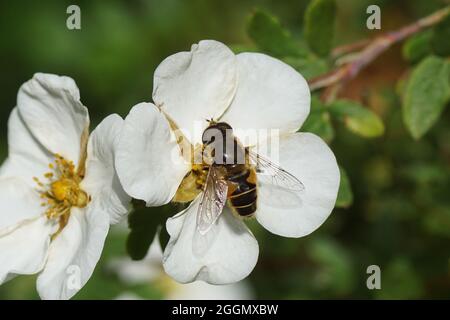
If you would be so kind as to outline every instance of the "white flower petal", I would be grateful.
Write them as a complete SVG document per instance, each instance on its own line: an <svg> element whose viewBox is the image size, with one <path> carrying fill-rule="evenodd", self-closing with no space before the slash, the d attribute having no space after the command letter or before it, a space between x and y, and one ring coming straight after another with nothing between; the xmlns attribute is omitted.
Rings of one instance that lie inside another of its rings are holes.
<svg viewBox="0 0 450 320"><path fill-rule="evenodd" d="M42 299L69 299L75 294L84 286L91 276L103 250L104 242L109 229L109 217L107 213L103 211L93 202L84 210L76 209L72 209L69 221L60 234L55 238L51 244L46 265L37 280L37 289L39 294Z"/></svg>
<svg viewBox="0 0 450 320"><path fill-rule="evenodd" d="M200 199L198 198L183 212L167 220L166 226L170 236L170 240L164 252L163 265L166 273L180 283L187 283L197 280L202 280L211 284L225 284L237 282L248 276L256 264L258 257L258 243L252 234L243 222L233 216L230 210L226 208L215 225L201 240L196 227L196 217ZM205 248L198 248L199 244Z"/></svg>
<svg viewBox="0 0 450 320"><path fill-rule="evenodd" d="M48 166L54 159L53 155L40 144L32 135L30 131L26 126L22 118L19 113L17 108L14 108L11 113L8 122L8 140L9 154L7 159L0 169L0 177L21 177L26 182L33 187L37 186L32 177L42 177L44 173L48 171Z"/></svg>
<svg viewBox="0 0 450 320"><path fill-rule="evenodd" d="M39 193L19 178L0 178L0 230L13 226L23 220L35 218L44 213L45 208L41 207L41 201Z"/></svg>
<svg viewBox="0 0 450 320"><path fill-rule="evenodd" d="M238 77L238 87L233 102L220 120L229 123L236 131L236 135L244 142L245 132L237 132L241 130L261 130L279 129L281 134L288 132L296 132L308 116L310 108L310 91L307 83L300 73L281 61L260 53L244 53L237 55Z"/></svg>
<svg viewBox="0 0 450 320"><path fill-rule="evenodd" d="M264 184L259 187L256 217L259 223L272 233L288 237L299 237L307 235L317 229L327 218L333 210L338 192L340 176L338 166L334 155L326 143L317 136L309 133L294 133L280 140L279 161L281 167L295 176L304 184L305 188L300 194L289 193L269 184Z"/></svg>
<svg viewBox="0 0 450 320"><path fill-rule="evenodd" d="M150 205L155 206L167 203L172 199L184 176L189 171L189 167L181 155L179 147L164 115L152 103L141 103L132 108L125 120L121 134L119 138L115 154L115 162L118 176L123 187L128 194L134 198L144 200Z"/></svg>
<svg viewBox="0 0 450 320"><path fill-rule="evenodd" d="M17 99L17 105L21 116L34 137L44 146L53 153L57 153L77 164L80 156L81 140L83 133L89 126L89 118L87 108L81 105L79 91L73 79L69 77L38 73L30 80L21 86Z"/></svg>
<svg viewBox="0 0 450 320"><path fill-rule="evenodd" d="M43 215L36 218L22 221L12 228L4 229L0 230L0 284L17 274L34 274L41 271L46 259L51 235L54 229L54 225Z"/></svg>
<svg viewBox="0 0 450 320"><path fill-rule="evenodd" d="M86 175L82 183L82 187L92 198L96 199L102 210L109 213L112 224L119 222L128 211L131 198L126 194L121 185L115 170L114 161L114 149L123 124L123 120L120 116L113 114L104 119L90 135L88 146L88 156L86 164Z"/></svg>
<svg viewBox="0 0 450 320"><path fill-rule="evenodd" d="M202 121L202 125L207 125L206 119L217 118L226 110L234 96L237 78L235 54L226 46L219 42L211 40L205 40L193 45L190 52L180 52L166 58L157 68L154 75L154 82L153 99L156 105L161 107L183 131L186 136L192 140L192 131L196 121Z"/></svg>

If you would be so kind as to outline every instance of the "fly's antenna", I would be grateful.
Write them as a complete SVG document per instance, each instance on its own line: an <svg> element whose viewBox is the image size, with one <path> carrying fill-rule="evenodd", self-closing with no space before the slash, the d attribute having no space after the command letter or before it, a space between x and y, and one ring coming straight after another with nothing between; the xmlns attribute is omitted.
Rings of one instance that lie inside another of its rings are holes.
<svg viewBox="0 0 450 320"><path fill-rule="evenodd" d="M212 117L209 119L204 119L210 124L208 125L213 125L217 123Z"/></svg>

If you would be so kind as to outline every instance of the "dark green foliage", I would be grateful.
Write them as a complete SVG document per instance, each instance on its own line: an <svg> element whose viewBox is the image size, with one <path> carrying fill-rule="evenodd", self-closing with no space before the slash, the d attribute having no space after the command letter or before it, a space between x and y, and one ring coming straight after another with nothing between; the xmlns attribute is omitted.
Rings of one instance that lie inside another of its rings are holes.
<svg viewBox="0 0 450 320"><path fill-rule="evenodd" d="M350 206L353 202L353 194L348 176L345 170L341 167L340 168L340 184L339 191L337 197L336 203L336 207L341 208L346 208Z"/></svg>
<svg viewBox="0 0 450 320"><path fill-rule="evenodd" d="M248 34L259 48L261 50L277 57L295 56L293 57L303 56L306 54L305 49L300 47L300 43L296 42L292 37L289 31L283 28L277 18L264 11L256 10L250 17L248 22L247 29Z"/></svg>
<svg viewBox="0 0 450 320"><path fill-rule="evenodd" d="M141 260L146 256L148 249L154 238L158 229L160 221L156 216L151 214L151 210L144 209L140 209L132 212L129 216L129 226L131 230L127 240L127 244L126 245L128 253L133 260Z"/></svg>
<svg viewBox="0 0 450 320"><path fill-rule="evenodd" d="M330 113L345 124L346 127L355 134L368 138L377 137L384 133L384 125L381 119L374 112L363 106L353 101L347 100L336 100L329 107Z"/></svg>
<svg viewBox="0 0 450 320"><path fill-rule="evenodd" d="M415 63L419 61L423 58L432 53L432 50L430 42L434 34L429 30L427 30L416 35L412 37L406 41L402 48L403 57L408 61L412 63Z"/></svg>
<svg viewBox="0 0 450 320"><path fill-rule="evenodd" d="M403 99L403 118L407 128L415 139L421 138L438 120L449 100L450 96L450 86L449 82L450 72L450 63L438 57L430 56L422 61L413 71L404 92Z"/></svg>
<svg viewBox="0 0 450 320"><path fill-rule="evenodd" d="M311 102L311 108L310 115L302 126L301 129L302 132L310 132L316 134L329 143L333 140L334 136L334 129L331 122L330 115L326 108L320 101L316 96L313 96Z"/></svg>
<svg viewBox="0 0 450 320"><path fill-rule="evenodd" d="M174 205L170 204L160 207L147 208L140 203L139 205L135 206L137 208L129 214L128 221L130 232L127 241L127 252L133 260L142 260L146 255L149 247L158 232L159 232L158 238L161 242L161 247L164 248L168 240L168 235L165 226L166 220L174 214L181 210L181 209Z"/></svg>
<svg viewBox="0 0 450 320"><path fill-rule="evenodd" d="M333 41L334 33L336 9L336 2L333 0L312 0L305 13L304 23L305 35L308 44L312 51L321 56L327 56L331 49Z"/></svg>
<svg viewBox="0 0 450 320"><path fill-rule="evenodd" d="M372 80L372 72L366 72L349 84L342 97L357 95L364 104L339 100L326 106L317 99L323 92L314 92L310 115L300 130L312 132L327 140L341 168L341 184L335 209L320 228L306 237L295 239L276 236L262 228L256 220L246 222L258 240L260 251L257 266L246 280L257 298L276 299L324 299L449 298L450 191L450 112L445 108L448 89L448 18L440 24L406 41L403 47L404 58L408 61L394 78L401 79L403 89L396 94L389 67L398 60L388 60L397 55L395 46L390 49L393 54L382 54L371 68L384 85L383 92ZM338 1L339 13L334 23L333 1L311 1L307 15L304 9L306 2L292 0L247 2L209 1L138 1L126 3L122 1L80 1L82 12L82 31L70 31L65 28L67 2L27 2L18 0L0 5L1 48L0 53L1 75L0 116L0 161L7 157L7 118L16 103L17 89L37 71L68 75L74 78L79 86L83 103L88 106L93 126L110 113L127 114L131 106L138 102L151 100L153 72L162 59L176 52L186 50L201 39L217 39L227 44L236 43L235 52L251 51L264 52L282 59L309 79L335 68L329 54L331 47L374 36L365 26L365 8L374 1ZM166 218L183 209L166 206L159 208L140 208L129 216L131 231L113 225L107 238L101 259L88 283L77 295L77 299L112 299L124 292L131 292L147 299L159 299L167 296L154 281L133 286L125 284L109 269L111 260L127 257L126 241L132 258L141 259L158 231L163 249L169 239L165 226ZM442 7L443 1L381 1L383 33L389 31L384 17L391 17L395 26L418 19ZM36 275L17 277L0 286L0 299L36 299ZM381 267L381 290L368 290L366 268L373 263ZM364 90L353 92L358 82L369 83ZM316 18L311 17L321 6L329 7ZM250 35L246 34L245 17L252 15L247 25ZM382 101L369 99L374 92ZM253 9L255 3L263 7L258 12Z"/></svg>
<svg viewBox="0 0 450 320"><path fill-rule="evenodd" d="M299 58L289 57L283 59L286 63L290 65L299 72L300 72L305 79L311 79L327 72L329 67L325 60L317 57L310 54L309 56Z"/></svg>
<svg viewBox="0 0 450 320"><path fill-rule="evenodd" d="M431 45L433 49L436 54L444 57L450 55L450 13L447 17L433 28L433 32L431 40Z"/></svg>

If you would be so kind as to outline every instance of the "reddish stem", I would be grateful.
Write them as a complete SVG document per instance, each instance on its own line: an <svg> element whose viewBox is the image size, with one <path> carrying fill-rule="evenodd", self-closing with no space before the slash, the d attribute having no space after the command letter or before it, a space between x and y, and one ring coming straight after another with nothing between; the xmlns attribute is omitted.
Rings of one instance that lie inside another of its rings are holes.
<svg viewBox="0 0 450 320"><path fill-rule="evenodd" d="M381 35L370 41L368 40L359 41L355 43L336 48L333 52L334 55L351 52L360 48L364 48L359 53L357 58L349 62L330 72L315 78L309 80L309 85L311 90L315 90L334 85L338 83L344 83L352 79L363 69L377 58L382 53L395 44L419 32L428 27L435 25L445 18L450 12L450 5L426 17L419 20L398 30Z"/></svg>

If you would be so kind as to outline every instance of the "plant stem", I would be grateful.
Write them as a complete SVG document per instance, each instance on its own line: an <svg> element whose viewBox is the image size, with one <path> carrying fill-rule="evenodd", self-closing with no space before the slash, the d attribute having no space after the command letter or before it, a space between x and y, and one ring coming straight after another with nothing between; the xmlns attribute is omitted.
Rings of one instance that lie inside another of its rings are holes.
<svg viewBox="0 0 450 320"><path fill-rule="evenodd" d="M365 47L371 42L370 39L364 39L356 42L339 46L333 49L331 53L332 58L336 58L343 55L363 49Z"/></svg>
<svg viewBox="0 0 450 320"><path fill-rule="evenodd" d="M337 56L357 50L362 49L358 54L357 57L350 62L346 63L334 70L330 72L312 79L309 82L310 90L315 90L339 84L339 88L344 83L352 79L363 69L369 64L373 62L377 57L393 45L419 32L428 27L435 25L444 19L450 12L450 5L437 11L432 14L417 21L409 25L403 27L395 31L386 33L379 36L372 40L364 40L351 44L335 48L333 51L333 56Z"/></svg>

